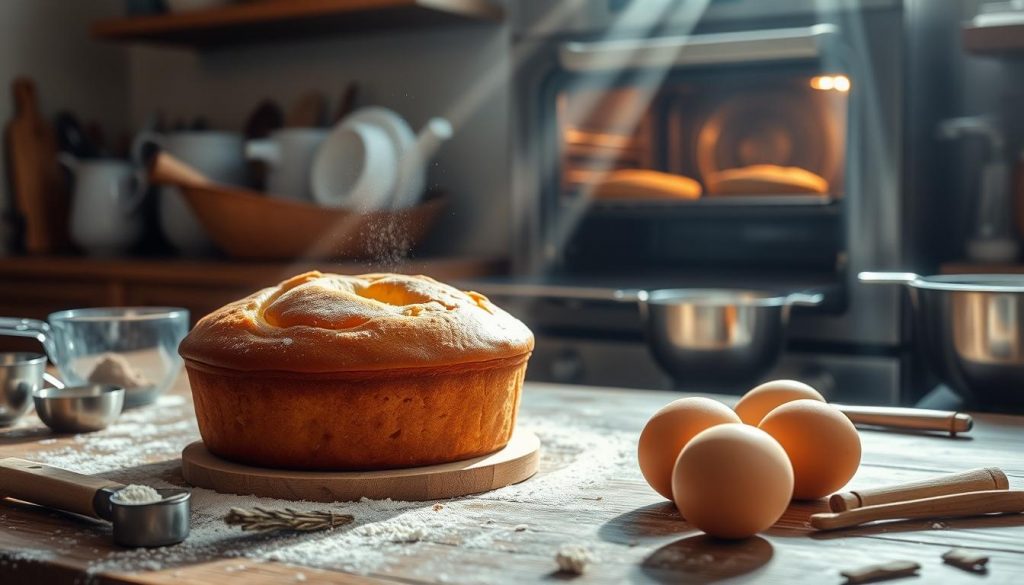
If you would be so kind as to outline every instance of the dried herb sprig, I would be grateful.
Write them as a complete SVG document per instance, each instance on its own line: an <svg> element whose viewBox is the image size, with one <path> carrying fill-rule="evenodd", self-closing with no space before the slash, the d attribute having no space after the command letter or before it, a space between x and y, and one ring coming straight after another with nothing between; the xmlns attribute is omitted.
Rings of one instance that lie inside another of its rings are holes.
<svg viewBox="0 0 1024 585"><path fill-rule="evenodd" d="M271 510L257 507L249 510L237 508L232 508L223 520L230 526L240 526L243 531L251 531L266 532L282 530L286 530L306 532L330 529L348 524L353 521L353 516L345 514L338 514L332 511L320 512L303 512L288 508L281 510Z"/></svg>

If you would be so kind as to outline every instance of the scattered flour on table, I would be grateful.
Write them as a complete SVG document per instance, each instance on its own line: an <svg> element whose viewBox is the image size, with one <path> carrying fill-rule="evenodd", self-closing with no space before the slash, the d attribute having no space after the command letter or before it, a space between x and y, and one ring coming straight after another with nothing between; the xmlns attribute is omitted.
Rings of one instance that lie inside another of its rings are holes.
<svg viewBox="0 0 1024 585"><path fill-rule="evenodd" d="M635 436L564 416L531 417L525 412L520 417L519 428L537 433L542 443L541 469L538 475L522 483L483 494L446 501L439 509L435 502L410 502L364 499L358 502L325 504L222 494L199 488L192 489L192 525L190 537L181 544L159 548L126 550L103 554L99 550L89 572L158 570L216 558L244 558L251 562L276 561L310 567L336 569L361 574L378 572L400 563L403 556L415 554L420 546L457 545L462 549L490 551L513 550L516 545L507 536L526 525L500 525L490 517L495 506L512 512L522 503L542 503L547 507L570 513L593 508L594 492L611 479L635 473L633 455ZM80 450L58 449L36 454L44 462L128 483L139 483L158 488L181 487L179 454L182 448L199 437L194 423L173 422L187 406L183 400L178 404L163 399L154 407L128 411L107 430L74 438ZM258 508L290 508L302 511L334 511L354 516L354 523L324 532L258 534L241 531L222 522L231 508ZM69 538L85 536L98 529L81 526ZM436 571L454 570L438 558ZM552 554L557 546L553 542L547 554ZM139 465L144 460L163 462Z"/></svg>
<svg viewBox="0 0 1024 585"><path fill-rule="evenodd" d="M35 454L36 458L45 463L87 474L94 474L136 467L142 461L166 460L178 458L182 449L189 443L198 439L198 428L194 419L180 420L190 409L185 398L180 396L161 396L154 405L125 411L114 424L101 431L77 435L73 438L77 448L65 447Z"/></svg>

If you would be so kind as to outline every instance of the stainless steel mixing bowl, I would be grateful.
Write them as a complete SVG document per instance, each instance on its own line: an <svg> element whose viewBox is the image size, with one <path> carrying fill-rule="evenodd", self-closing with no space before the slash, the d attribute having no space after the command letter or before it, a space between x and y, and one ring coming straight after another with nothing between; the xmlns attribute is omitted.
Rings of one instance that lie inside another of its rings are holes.
<svg viewBox="0 0 1024 585"><path fill-rule="evenodd" d="M1024 410L1024 275L959 275L921 276L911 273L886 273L864 272L859 275L860 281L875 283L895 283L905 285L909 291L914 315L916 346L930 370L974 407Z"/></svg>
<svg viewBox="0 0 1024 585"><path fill-rule="evenodd" d="M48 387L35 392L33 398L38 416L52 430L63 433L81 433L102 430L118 418L122 411L125 395L125 388L116 386L95 384L75 387Z"/></svg>
<svg viewBox="0 0 1024 585"><path fill-rule="evenodd" d="M699 388L736 386L756 381L774 366L785 343L785 334L792 305L814 306L822 303L823 295L798 293L783 295L763 291L722 289L665 289L638 292L650 350L658 363L669 373L680 386Z"/></svg>

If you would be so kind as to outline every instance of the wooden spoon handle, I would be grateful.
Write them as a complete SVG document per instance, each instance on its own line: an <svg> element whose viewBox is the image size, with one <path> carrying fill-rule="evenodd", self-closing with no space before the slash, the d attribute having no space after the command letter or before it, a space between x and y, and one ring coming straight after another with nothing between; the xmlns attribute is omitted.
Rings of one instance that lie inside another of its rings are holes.
<svg viewBox="0 0 1024 585"><path fill-rule="evenodd" d="M810 525L819 530L833 530L855 526L870 522L882 520L964 517L995 513L1017 513L1024 512L1024 491L988 490L925 498L921 499L859 508L843 512L814 514L810 518Z"/></svg>
<svg viewBox="0 0 1024 585"><path fill-rule="evenodd" d="M876 488L856 490L833 494L829 499L829 505L832 512L841 512L857 508L952 494L988 490L1007 490L1009 486L1007 477L1003 471L997 468L980 468L958 473L939 476L917 481Z"/></svg>
<svg viewBox="0 0 1024 585"><path fill-rule="evenodd" d="M213 182L190 166L162 150L153 158L149 168L149 179L152 184L167 184L185 188L194 188L211 186Z"/></svg>
<svg viewBox="0 0 1024 585"><path fill-rule="evenodd" d="M854 424L861 424L908 430L918 430L948 432L952 435L969 432L974 424L971 416L961 412L898 407L862 406L835 404Z"/></svg>
<svg viewBox="0 0 1024 585"><path fill-rule="evenodd" d="M31 461L15 458L0 459L0 497L8 497L49 507L93 517L99 517L94 507L94 499L98 491L103 488L121 489L123 485L110 480L81 474Z"/></svg>

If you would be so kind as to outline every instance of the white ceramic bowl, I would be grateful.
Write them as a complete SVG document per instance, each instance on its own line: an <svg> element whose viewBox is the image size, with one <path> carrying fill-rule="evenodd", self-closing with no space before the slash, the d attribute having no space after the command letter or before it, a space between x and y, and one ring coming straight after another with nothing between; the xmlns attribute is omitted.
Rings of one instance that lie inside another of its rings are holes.
<svg viewBox="0 0 1024 585"><path fill-rule="evenodd" d="M311 180L314 199L321 205L331 207L342 207L363 212L388 208L396 182L399 155L392 140L384 129L375 125L354 121L346 121L334 128L320 147L313 162Z"/></svg>

